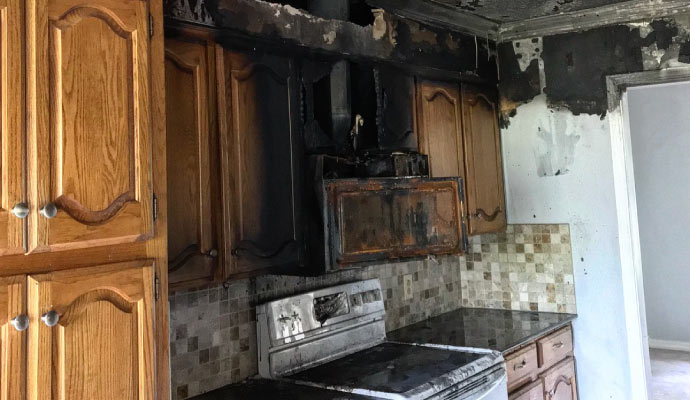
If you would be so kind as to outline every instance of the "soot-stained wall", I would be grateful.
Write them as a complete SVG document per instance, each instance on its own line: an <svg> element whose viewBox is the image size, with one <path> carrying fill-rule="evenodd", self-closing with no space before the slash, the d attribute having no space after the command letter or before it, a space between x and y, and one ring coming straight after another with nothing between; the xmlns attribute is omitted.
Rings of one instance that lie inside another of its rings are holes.
<svg viewBox="0 0 690 400"><path fill-rule="evenodd" d="M606 76L663 68L690 62L690 21L684 15L675 18L597 28L581 32L576 32L503 43L499 47L500 73L500 90L502 98L503 123L507 124L519 105L527 102L544 92L549 106L568 108L574 115L585 114L604 116L607 110ZM534 40L540 40L543 47L530 52L523 51Z"/></svg>

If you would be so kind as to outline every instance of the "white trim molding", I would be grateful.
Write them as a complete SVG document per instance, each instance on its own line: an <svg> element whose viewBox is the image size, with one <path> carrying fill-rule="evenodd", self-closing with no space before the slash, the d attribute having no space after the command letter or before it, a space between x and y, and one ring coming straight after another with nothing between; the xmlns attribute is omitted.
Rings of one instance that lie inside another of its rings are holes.
<svg viewBox="0 0 690 400"><path fill-rule="evenodd" d="M690 342L674 341L654 339L650 338L649 341L649 347L654 349L673 350L677 351L690 352Z"/></svg>
<svg viewBox="0 0 690 400"><path fill-rule="evenodd" d="M499 25L499 42L536 37L540 37L590 29L601 26L612 25L672 16L677 14L690 12L690 2L686 0L632 0L624 2L582 10L506 23Z"/></svg>
<svg viewBox="0 0 690 400"><path fill-rule="evenodd" d="M627 88L637 86L671 83L682 81L690 81L690 68L678 68L673 70L662 70L607 77L612 155L616 204L618 221L618 233L624 301L624 308L629 358L629 371L631 379L633 400L649 400L651 371L644 296L641 254L631 140L627 101Z"/></svg>

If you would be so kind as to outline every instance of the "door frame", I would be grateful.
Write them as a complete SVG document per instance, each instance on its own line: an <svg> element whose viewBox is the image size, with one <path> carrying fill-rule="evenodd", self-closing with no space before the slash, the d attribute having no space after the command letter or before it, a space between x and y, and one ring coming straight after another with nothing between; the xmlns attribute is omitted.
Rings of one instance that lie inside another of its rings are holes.
<svg viewBox="0 0 690 400"><path fill-rule="evenodd" d="M619 247L620 253L625 315L627 334L627 345L629 357L629 369L634 400L646 400L650 398L650 388L651 370L649 354L647 326L644 296L642 265L636 195L635 188L627 89L631 87L647 86L690 81L690 66L660 70L609 76L607 78L608 104L616 206L617 212Z"/></svg>

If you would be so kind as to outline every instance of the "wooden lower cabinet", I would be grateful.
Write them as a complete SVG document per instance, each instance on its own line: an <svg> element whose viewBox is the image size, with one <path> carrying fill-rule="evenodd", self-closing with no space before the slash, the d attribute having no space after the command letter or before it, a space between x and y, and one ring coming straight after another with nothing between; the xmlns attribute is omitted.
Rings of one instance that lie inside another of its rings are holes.
<svg viewBox="0 0 690 400"><path fill-rule="evenodd" d="M542 379L544 384L545 396L545 400L577 400L577 393L574 358L569 357L542 375Z"/></svg>
<svg viewBox="0 0 690 400"><path fill-rule="evenodd" d="M37 275L0 278L0 327L2 333L0 337L0 399L85 399L154 399L153 327L154 286L153 263L149 261L137 261ZM20 317L28 315L25 323Z"/></svg>
<svg viewBox="0 0 690 400"><path fill-rule="evenodd" d="M508 379L509 400L577 400L577 391L575 367L575 360L573 354L572 326L567 326L538 338L515 351L505 356Z"/></svg>
<svg viewBox="0 0 690 400"><path fill-rule="evenodd" d="M17 276L16 277L0 278L0 399L7 400L17 400L26 398L25 374L26 362L26 347L28 320L26 313L26 276Z"/></svg>

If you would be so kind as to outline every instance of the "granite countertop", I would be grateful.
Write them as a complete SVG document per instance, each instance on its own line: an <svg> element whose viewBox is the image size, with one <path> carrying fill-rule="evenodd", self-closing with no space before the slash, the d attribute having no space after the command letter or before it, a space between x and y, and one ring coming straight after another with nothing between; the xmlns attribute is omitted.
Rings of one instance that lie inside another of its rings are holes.
<svg viewBox="0 0 690 400"><path fill-rule="evenodd" d="M537 338L567 325L578 316L573 314L498 310L494 309L464 308L437 316L421 322L401 328L388 334L388 340L409 343L423 343L496 350L506 354Z"/></svg>
<svg viewBox="0 0 690 400"><path fill-rule="evenodd" d="M277 381L260 379L250 379L240 383L226 386L216 390L194 397L189 400L232 400L263 399L300 400L369 400L374 399L370 397L335 391L331 391L308 386L300 385Z"/></svg>

